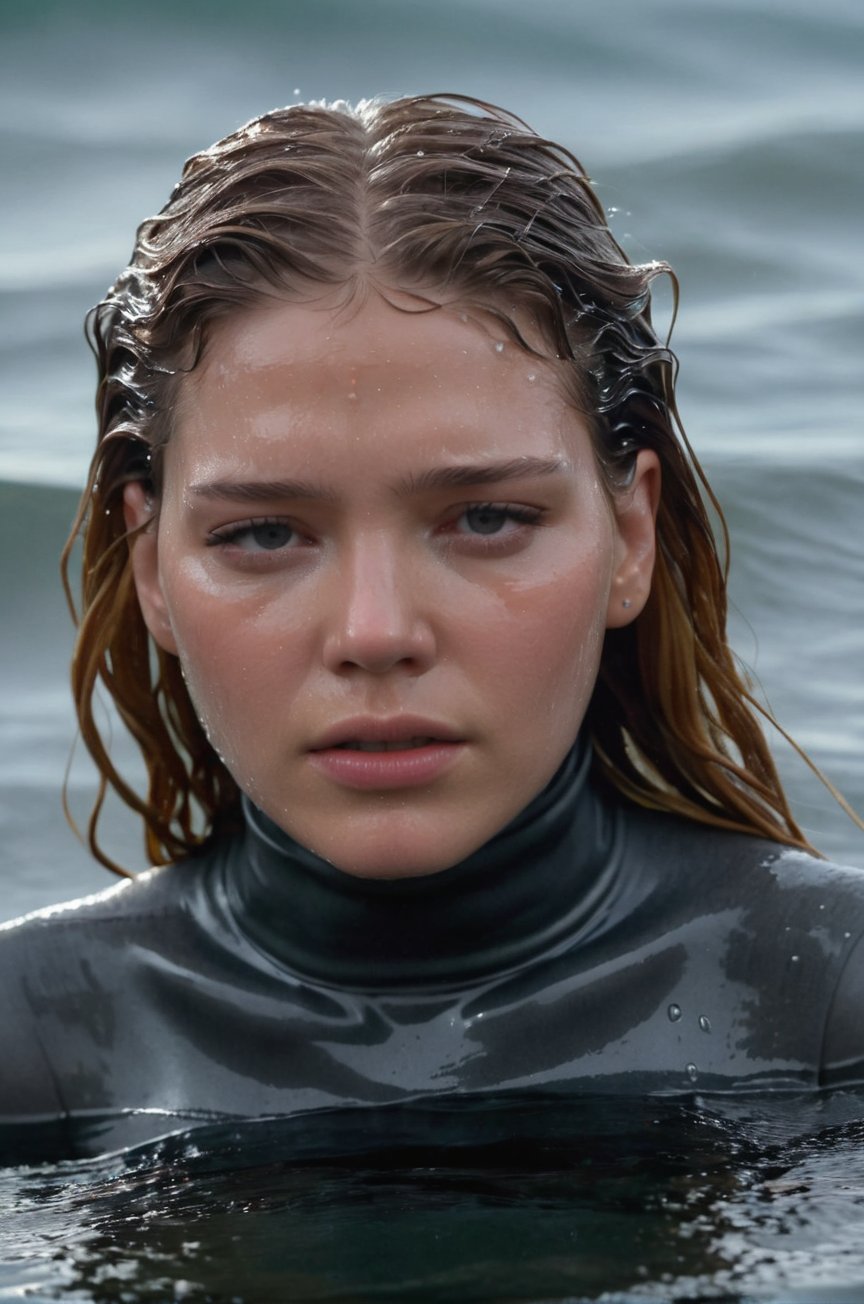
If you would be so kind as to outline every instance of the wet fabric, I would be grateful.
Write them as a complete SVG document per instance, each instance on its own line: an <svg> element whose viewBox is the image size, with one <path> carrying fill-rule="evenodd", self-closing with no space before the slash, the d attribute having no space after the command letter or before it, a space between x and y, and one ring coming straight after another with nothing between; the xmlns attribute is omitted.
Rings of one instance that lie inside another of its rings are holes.
<svg viewBox="0 0 864 1304"><path fill-rule="evenodd" d="M512 1091L641 1095L812 1089L864 1080L864 875L755 838L717 831L626 803L592 778L590 755L576 750L543 793L508 827L460 865L424 878L372 881L348 876L301 847L252 806L243 833L182 864L154 871L85 899L37 913L0 929L0 1126L40 1129L57 1153L90 1154L139 1142L199 1122Z"/></svg>

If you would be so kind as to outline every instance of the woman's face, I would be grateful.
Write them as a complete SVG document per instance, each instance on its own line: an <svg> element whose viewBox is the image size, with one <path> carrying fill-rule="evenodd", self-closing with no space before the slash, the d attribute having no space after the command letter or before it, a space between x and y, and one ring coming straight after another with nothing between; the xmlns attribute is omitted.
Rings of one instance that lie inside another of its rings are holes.
<svg viewBox="0 0 864 1304"><path fill-rule="evenodd" d="M371 878L422 875L455 864L504 826L547 784L574 741L595 684L605 629L638 615L650 587L658 472L653 453L641 453L632 484L614 504L604 490L585 423L563 400L550 364L534 359L508 340L493 319L469 319L454 309L403 312L372 292L361 308L282 304L255 307L216 325L203 363L185 380L166 457L158 524L134 544L135 577L145 620L160 646L179 655L193 702L214 747L247 795L287 832L344 871ZM126 488L127 523L140 525L149 511L140 485Z"/></svg>

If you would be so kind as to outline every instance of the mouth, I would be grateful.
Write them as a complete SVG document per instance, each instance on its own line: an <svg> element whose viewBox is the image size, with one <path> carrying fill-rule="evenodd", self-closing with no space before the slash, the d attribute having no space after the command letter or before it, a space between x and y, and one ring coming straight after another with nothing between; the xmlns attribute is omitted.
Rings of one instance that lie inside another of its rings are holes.
<svg viewBox="0 0 864 1304"><path fill-rule="evenodd" d="M449 741L439 737L427 736L415 736L401 740L388 740L378 739L372 740L352 739L332 745L335 750L348 750L371 753L382 752L393 752L417 749Z"/></svg>
<svg viewBox="0 0 864 1304"><path fill-rule="evenodd" d="M424 748L464 742L465 738L448 726L433 720L406 716L395 716L390 718L360 717L345 720L325 731L312 744L308 751L315 753L333 750L372 753L383 753L418 750Z"/></svg>
<svg viewBox="0 0 864 1304"><path fill-rule="evenodd" d="M389 720L367 717L343 722L323 734L309 750L309 759L314 768L335 784L352 789L381 790L428 786L448 774L466 750L466 740L448 727L432 721L405 717L394 717Z"/></svg>

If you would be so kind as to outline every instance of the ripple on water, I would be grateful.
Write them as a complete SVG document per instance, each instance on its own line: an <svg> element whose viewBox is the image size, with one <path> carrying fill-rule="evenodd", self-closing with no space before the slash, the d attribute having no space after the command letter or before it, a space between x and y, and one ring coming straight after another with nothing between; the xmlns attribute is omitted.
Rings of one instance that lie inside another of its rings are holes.
<svg viewBox="0 0 864 1304"><path fill-rule="evenodd" d="M323 1113L299 1119L202 1129L98 1160L0 1172L0 1197L7 1212L0 1229L0 1298L148 1301L397 1300L483 1299L614 1300L792 1300L849 1301L864 1285L864 1146L864 1098L838 1093L834 1097L726 1102L648 1098L624 1101L517 1097Z"/></svg>

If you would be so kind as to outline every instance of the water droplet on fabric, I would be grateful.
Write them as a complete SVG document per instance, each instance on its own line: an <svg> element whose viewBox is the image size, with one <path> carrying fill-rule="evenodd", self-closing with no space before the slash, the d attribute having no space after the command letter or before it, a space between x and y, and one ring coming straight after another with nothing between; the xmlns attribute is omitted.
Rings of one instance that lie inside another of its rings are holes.
<svg viewBox="0 0 864 1304"><path fill-rule="evenodd" d="M792 964L800 962L800 956L797 954L792 954L790 958Z"/></svg>
<svg viewBox="0 0 864 1304"><path fill-rule="evenodd" d="M682 1011L680 1006L672 1002L668 1007L667 1011L668 1017L671 1022L676 1022L680 1020L682 1016Z"/></svg>
<svg viewBox="0 0 864 1304"><path fill-rule="evenodd" d="M697 1066L693 1062L686 1064L686 1073L688 1078L691 1082L695 1082L697 1080L698 1074Z"/></svg>
<svg viewBox="0 0 864 1304"><path fill-rule="evenodd" d="M851 938L851 932L847 931L844 931L843 935L844 939L848 940L849 939Z"/></svg>
<svg viewBox="0 0 864 1304"><path fill-rule="evenodd" d="M710 1020L705 1016L703 1015L699 1017L698 1023L701 1030L706 1033L711 1033L711 1025Z"/></svg>

